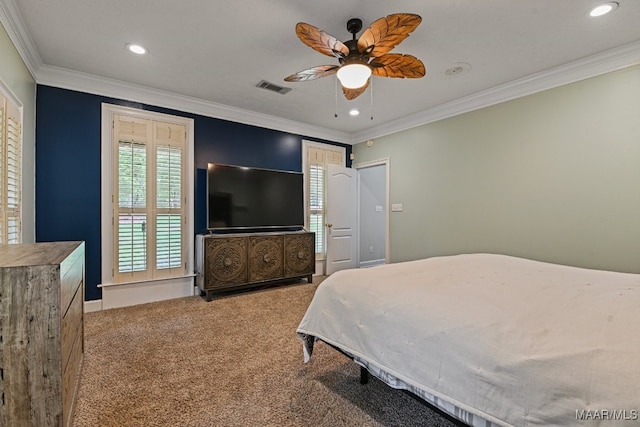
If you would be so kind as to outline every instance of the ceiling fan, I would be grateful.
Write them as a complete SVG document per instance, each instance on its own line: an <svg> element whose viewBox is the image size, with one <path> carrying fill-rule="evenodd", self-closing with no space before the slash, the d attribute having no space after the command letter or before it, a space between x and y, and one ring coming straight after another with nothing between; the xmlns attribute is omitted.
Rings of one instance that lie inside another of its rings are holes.
<svg viewBox="0 0 640 427"><path fill-rule="evenodd" d="M373 22L357 40L356 35L362 28L362 20L354 17L347 22L347 29L352 35L352 40L341 42L324 31L306 23L297 23L296 34L304 44L325 55L337 58L340 65L323 65L300 71L283 79L289 82L307 81L336 74L346 98L351 101L364 92L369 85L371 75L398 78L419 78L425 75L425 65L413 55L388 53L408 36L420 24L422 19L419 15L402 13L388 15Z"/></svg>

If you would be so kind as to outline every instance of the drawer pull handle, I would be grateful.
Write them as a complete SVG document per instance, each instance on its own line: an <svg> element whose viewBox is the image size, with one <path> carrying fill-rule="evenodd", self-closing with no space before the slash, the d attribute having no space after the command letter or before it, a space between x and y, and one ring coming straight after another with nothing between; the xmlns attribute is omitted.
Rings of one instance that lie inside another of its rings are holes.
<svg viewBox="0 0 640 427"><path fill-rule="evenodd" d="M297 254L297 256L299 259L303 259L305 257L305 253L303 251L299 251Z"/></svg>
<svg viewBox="0 0 640 427"><path fill-rule="evenodd" d="M227 266L227 267L232 265L233 264L233 260L230 258L225 258L224 261L224 265Z"/></svg>
<svg viewBox="0 0 640 427"><path fill-rule="evenodd" d="M266 263L272 262L271 261L271 256L269 254L265 254L263 257L263 261Z"/></svg>

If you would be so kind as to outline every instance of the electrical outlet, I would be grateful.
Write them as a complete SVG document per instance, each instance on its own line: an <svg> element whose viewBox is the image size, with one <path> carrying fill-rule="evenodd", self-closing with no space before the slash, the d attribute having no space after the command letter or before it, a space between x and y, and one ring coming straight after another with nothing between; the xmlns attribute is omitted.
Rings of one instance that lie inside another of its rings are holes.
<svg viewBox="0 0 640 427"><path fill-rule="evenodd" d="M370 246L369 251L370 254L373 254L374 250L374 247L372 246Z"/></svg>

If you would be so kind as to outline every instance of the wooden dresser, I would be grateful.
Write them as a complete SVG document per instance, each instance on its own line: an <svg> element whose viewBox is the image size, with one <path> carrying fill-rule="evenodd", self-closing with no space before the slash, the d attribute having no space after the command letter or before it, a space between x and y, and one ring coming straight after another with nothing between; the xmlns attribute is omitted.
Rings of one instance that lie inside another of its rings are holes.
<svg viewBox="0 0 640 427"><path fill-rule="evenodd" d="M196 284L206 296L207 301L211 301L212 293L287 280L305 278L311 283L315 268L315 232L293 231L291 232L276 232L196 235Z"/></svg>
<svg viewBox="0 0 640 427"><path fill-rule="evenodd" d="M52 242L46 243L11 245L0 245L0 395L0 426L72 426L75 399L84 350L83 316L85 252L84 242Z"/></svg>

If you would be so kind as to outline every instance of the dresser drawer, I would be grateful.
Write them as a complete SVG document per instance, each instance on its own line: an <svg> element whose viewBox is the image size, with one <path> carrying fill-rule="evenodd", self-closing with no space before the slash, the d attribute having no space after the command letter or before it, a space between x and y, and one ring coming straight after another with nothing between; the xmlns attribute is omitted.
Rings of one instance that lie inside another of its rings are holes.
<svg viewBox="0 0 640 427"><path fill-rule="evenodd" d="M82 328L80 327L77 332L67 364L62 377L62 397L63 419L63 426L68 426L72 425L72 418L73 404L74 404L77 391L76 385L82 364L83 352L83 339Z"/></svg>
<svg viewBox="0 0 640 427"><path fill-rule="evenodd" d="M79 286L83 279L84 271L84 254L83 250L76 249L60 266L60 280L61 304L60 302L61 314L64 316Z"/></svg>
<svg viewBox="0 0 640 427"><path fill-rule="evenodd" d="M77 339L76 335L80 334L80 339L82 339L83 298L83 294L82 289L78 288L66 314L61 321L61 356L63 369L65 369L69 361L74 344Z"/></svg>

